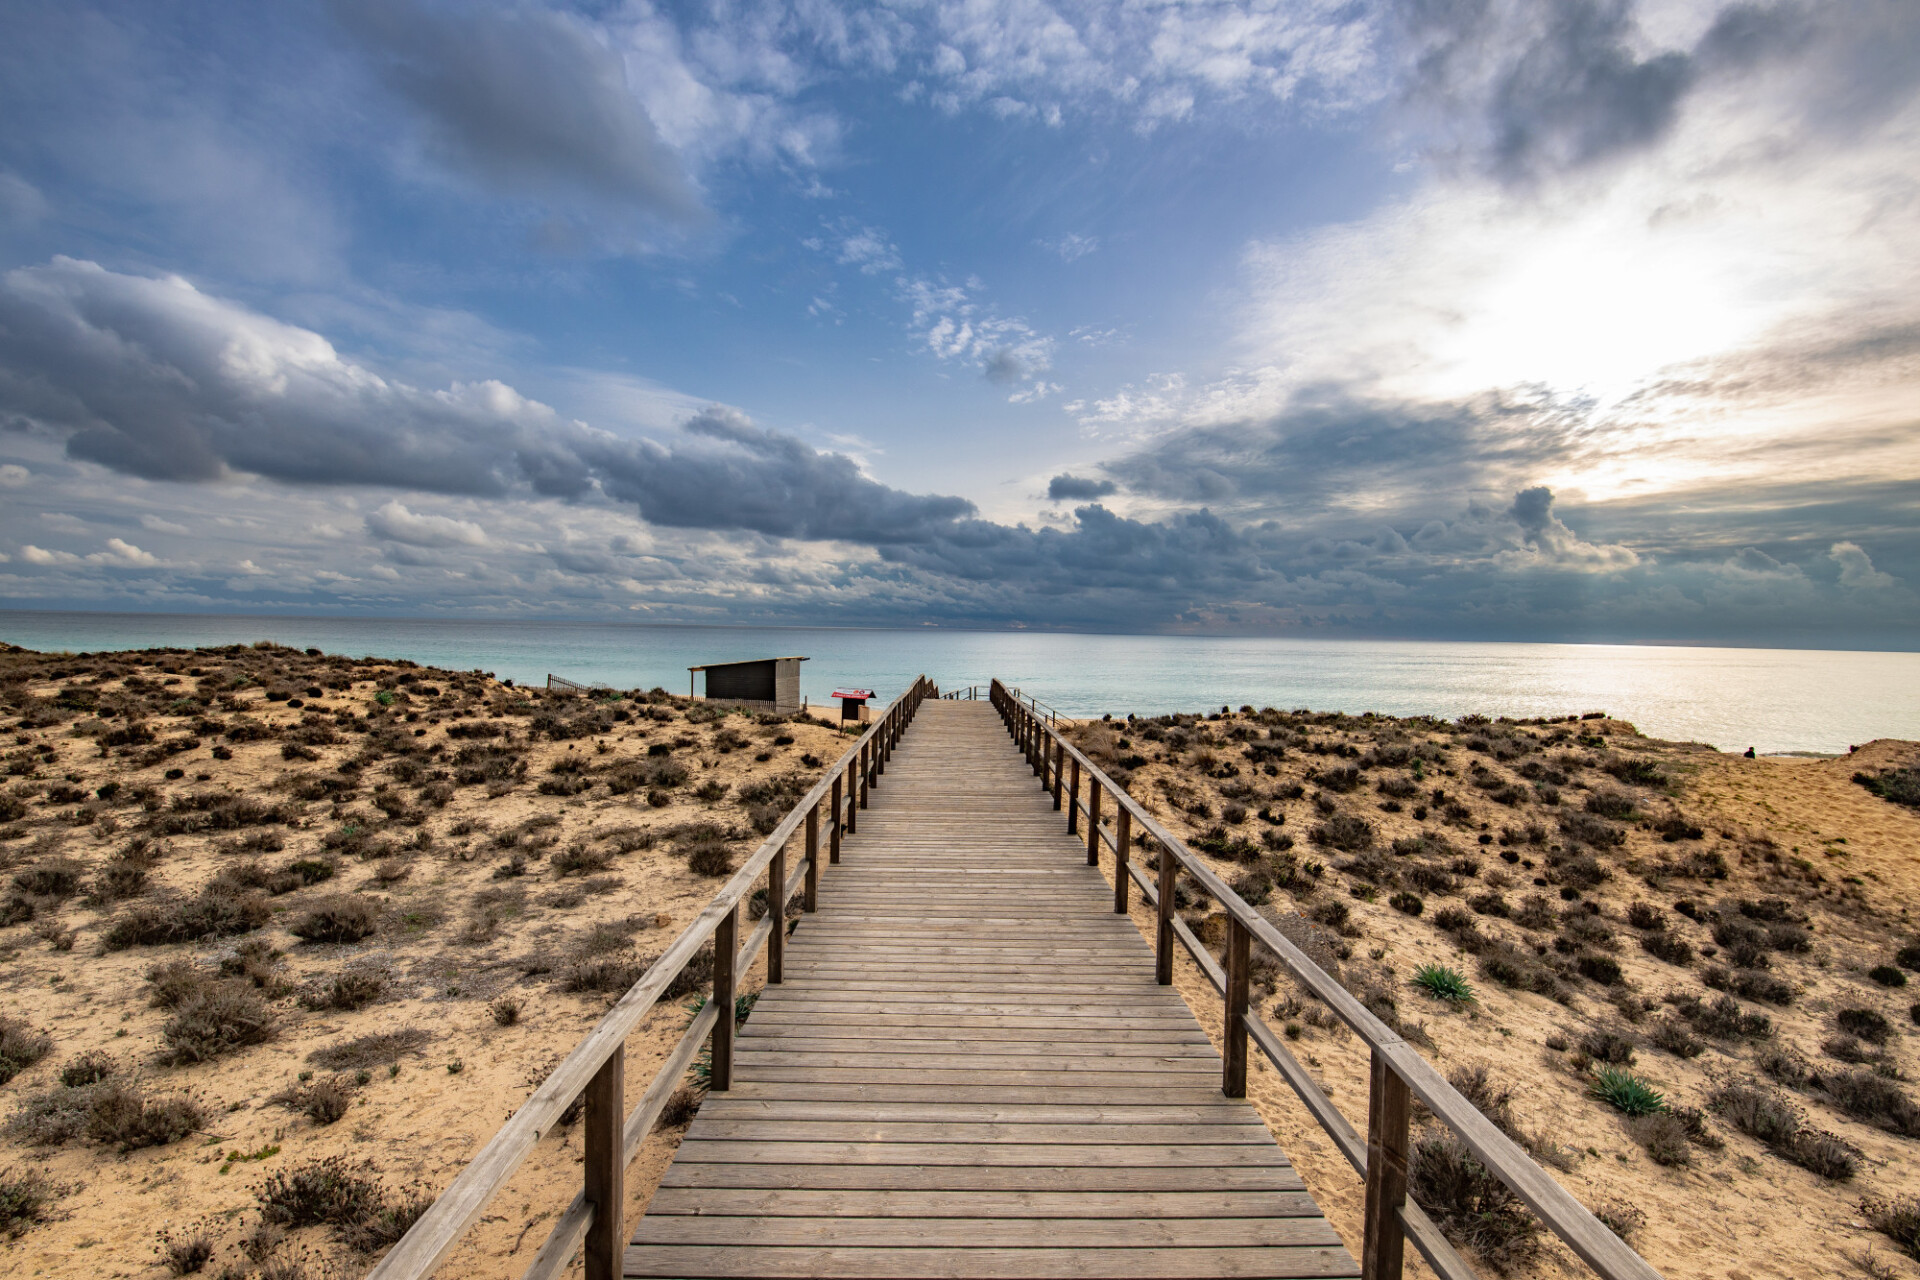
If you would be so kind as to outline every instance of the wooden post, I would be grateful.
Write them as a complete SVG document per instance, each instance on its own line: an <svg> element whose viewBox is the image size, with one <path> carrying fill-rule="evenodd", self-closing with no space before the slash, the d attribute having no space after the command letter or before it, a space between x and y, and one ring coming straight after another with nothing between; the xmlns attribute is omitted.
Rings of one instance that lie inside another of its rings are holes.
<svg viewBox="0 0 1920 1280"><path fill-rule="evenodd" d="M864 809L868 807L869 798L871 741L860 749L860 766L858 808Z"/></svg>
<svg viewBox="0 0 1920 1280"><path fill-rule="evenodd" d="M1227 943L1224 968L1226 981L1224 996L1225 1005L1222 1092L1227 1097L1245 1097L1248 1039L1246 1025L1250 980L1250 933L1237 917L1229 914Z"/></svg>
<svg viewBox="0 0 1920 1280"><path fill-rule="evenodd" d="M1177 865L1170 846L1162 845L1159 856L1157 891L1156 978L1158 985L1172 985L1174 949L1176 940L1173 927Z"/></svg>
<svg viewBox="0 0 1920 1280"><path fill-rule="evenodd" d="M730 1090L733 1044L735 1028L734 1009L736 994L734 966L738 944L738 903L718 924L713 938L714 962L712 999L717 1011L712 1033L709 1088L713 1091Z"/></svg>
<svg viewBox="0 0 1920 1280"><path fill-rule="evenodd" d="M1057 742L1055 746L1052 785L1052 805L1055 812L1062 808L1062 776L1065 764L1066 750L1064 742Z"/></svg>
<svg viewBox="0 0 1920 1280"><path fill-rule="evenodd" d="M1124 915L1128 913L1130 877L1128 873L1128 865L1130 860L1131 810L1116 797L1116 860L1114 894L1114 913Z"/></svg>
<svg viewBox="0 0 1920 1280"><path fill-rule="evenodd" d="M805 821L805 844L807 867L804 879L804 889L803 910L810 914L817 911L819 855L819 812L817 802L808 810ZM781 935L783 931L782 924L776 924L774 935ZM782 862L783 854L776 856L776 862Z"/></svg>
<svg viewBox="0 0 1920 1280"><path fill-rule="evenodd" d="M1078 830L1080 782L1080 766L1078 757L1074 757L1071 762L1071 779L1068 790L1067 819L1067 830L1069 834L1076 834Z"/></svg>
<svg viewBox="0 0 1920 1280"><path fill-rule="evenodd" d="M829 835L829 864L839 864L842 840L843 806L843 779L836 775L831 790L831 812L832 818Z"/></svg>
<svg viewBox="0 0 1920 1280"><path fill-rule="evenodd" d="M1099 862L1101 789L1098 778L1090 778L1087 835L1087 860L1089 866L1097 866Z"/></svg>
<svg viewBox="0 0 1920 1280"><path fill-rule="evenodd" d="M786 870L786 850L784 846L773 855L768 870L768 912L775 921L768 940L767 955L767 983L776 985L782 981L785 934L784 926Z"/></svg>
<svg viewBox="0 0 1920 1280"><path fill-rule="evenodd" d="M1408 1086L1377 1051L1372 1055L1369 1106L1368 1143L1363 1224L1362 1280L1401 1280L1405 1238L1397 1214L1405 1199L1408 1163L1410 1106Z"/></svg>
<svg viewBox="0 0 1920 1280"><path fill-rule="evenodd" d="M586 1280L621 1280L625 1241L622 1220L624 1205L624 1046L616 1047L585 1089L584 1139L584 1197L595 1209L584 1243L584 1260Z"/></svg>
<svg viewBox="0 0 1920 1280"><path fill-rule="evenodd" d="M857 815L859 792L857 773L858 762L856 753L856 759L849 762L846 773L847 791L847 802L845 812L846 833L851 834L857 833Z"/></svg>

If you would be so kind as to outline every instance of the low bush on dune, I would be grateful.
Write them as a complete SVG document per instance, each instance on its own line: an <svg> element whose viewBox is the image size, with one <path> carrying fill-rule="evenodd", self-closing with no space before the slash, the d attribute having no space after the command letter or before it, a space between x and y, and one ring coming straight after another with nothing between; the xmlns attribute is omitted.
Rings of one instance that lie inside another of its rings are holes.
<svg viewBox="0 0 1920 1280"><path fill-rule="evenodd" d="M19 1073L44 1058L52 1046L51 1039L20 1020L0 1016L0 1084L6 1083Z"/></svg>
<svg viewBox="0 0 1920 1280"><path fill-rule="evenodd" d="M379 912L377 906L367 899L356 894L335 894L317 901L288 928L295 936L307 941L319 943L341 943L358 941L372 935L378 927Z"/></svg>
<svg viewBox="0 0 1920 1280"><path fill-rule="evenodd" d="M1709 1105L1734 1127L1761 1142L1777 1155L1810 1170L1821 1177L1837 1181L1851 1179L1857 1171L1860 1158L1858 1151L1838 1136L1808 1127L1798 1109L1785 1097L1770 1088L1750 1083L1730 1082L1721 1086L1710 1098Z"/></svg>
<svg viewBox="0 0 1920 1280"><path fill-rule="evenodd" d="M1876 773L1856 772L1851 779L1874 795L1891 802L1920 809L1920 768L1904 767L1886 770Z"/></svg>
<svg viewBox="0 0 1920 1280"><path fill-rule="evenodd" d="M1423 1137L1413 1144L1408 1167L1408 1190L1414 1200L1431 1216L1450 1240L1473 1249L1490 1267L1503 1274L1532 1261L1539 1253L1542 1225L1508 1187L1480 1163L1456 1136L1444 1134Z"/></svg>
<svg viewBox="0 0 1920 1280"><path fill-rule="evenodd" d="M232 978L208 983L184 996L174 1008L173 1016L162 1029L162 1039L168 1048L167 1059L177 1065L213 1060L243 1047L264 1043L274 1038L278 1025L272 1010L250 983Z"/></svg>

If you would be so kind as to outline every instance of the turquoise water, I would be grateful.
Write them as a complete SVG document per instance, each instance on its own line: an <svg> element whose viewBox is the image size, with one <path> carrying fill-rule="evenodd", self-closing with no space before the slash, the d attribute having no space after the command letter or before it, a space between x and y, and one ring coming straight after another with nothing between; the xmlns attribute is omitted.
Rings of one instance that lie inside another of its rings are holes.
<svg viewBox="0 0 1920 1280"><path fill-rule="evenodd" d="M1079 635L952 631L655 626L570 622L515 622L30 612L0 612L0 639L35 649L80 651L272 641L348 654L400 657L453 669L482 669L522 683L541 683L550 672L585 683L687 690L689 664L803 654L803 691L816 702L843 685L870 687L889 699L921 671L949 690L999 676L1073 716L1218 709L1223 704L1452 716L1470 712L1524 716L1604 710L1660 737L1706 742L1731 750L1840 752L1876 737L1920 738L1920 653L1863 652L1639 646Z"/></svg>

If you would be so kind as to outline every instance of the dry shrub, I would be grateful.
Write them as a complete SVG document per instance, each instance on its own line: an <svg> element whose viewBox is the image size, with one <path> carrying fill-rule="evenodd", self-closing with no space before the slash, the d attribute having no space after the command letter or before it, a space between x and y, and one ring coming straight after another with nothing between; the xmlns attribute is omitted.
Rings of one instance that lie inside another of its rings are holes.
<svg viewBox="0 0 1920 1280"><path fill-rule="evenodd" d="M243 1047L264 1043L276 1037L277 1025L274 1013L249 982L222 980L208 983L182 997L161 1036L168 1048L166 1059L178 1065L208 1061Z"/></svg>
<svg viewBox="0 0 1920 1280"><path fill-rule="evenodd" d="M204 1109L190 1097L178 1094L150 1100L130 1083L112 1080L92 1088L85 1134L95 1141L118 1146L122 1152L173 1143L203 1128L208 1117Z"/></svg>
<svg viewBox="0 0 1920 1280"><path fill-rule="evenodd" d="M1871 1226L1893 1240L1911 1256L1920 1261L1920 1196L1869 1198L1862 1201L1859 1207L1862 1215Z"/></svg>
<svg viewBox="0 0 1920 1280"><path fill-rule="evenodd" d="M1671 1167L1691 1164L1691 1148L1687 1125L1677 1116L1669 1112L1659 1112L1654 1114L1631 1119L1627 1123L1629 1131L1656 1163Z"/></svg>
<svg viewBox="0 0 1920 1280"><path fill-rule="evenodd" d="M1851 1116L1892 1133L1911 1138L1920 1138L1920 1108L1891 1080L1873 1070L1857 1070L1821 1075L1819 1085L1839 1108Z"/></svg>
<svg viewBox="0 0 1920 1280"><path fill-rule="evenodd" d="M1654 1023L1649 1037L1657 1047L1683 1058L1695 1058L1704 1051L1704 1044L1689 1031L1687 1027L1677 1020L1663 1017Z"/></svg>
<svg viewBox="0 0 1920 1280"><path fill-rule="evenodd" d="M716 840L706 840L694 843L687 849L687 864L690 871L699 876L715 878L730 875L734 869L732 851L726 843Z"/></svg>
<svg viewBox="0 0 1920 1280"><path fill-rule="evenodd" d="M45 1219L47 1210L58 1194L57 1188L41 1174L31 1169L18 1173L10 1168L0 1171L0 1233L10 1238L17 1238L34 1225Z"/></svg>
<svg viewBox="0 0 1920 1280"><path fill-rule="evenodd" d="M321 1224L344 1225L367 1216L381 1205L385 1197L378 1182L366 1175L372 1171L370 1163L352 1164L343 1155L318 1159L271 1175L255 1193L263 1220L289 1229Z"/></svg>
<svg viewBox="0 0 1920 1280"><path fill-rule="evenodd" d="M1375 840L1375 831L1371 824L1351 814L1335 813L1311 829L1309 837L1315 844L1346 852L1359 852L1372 847Z"/></svg>
<svg viewBox="0 0 1920 1280"><path fill-rule="evenodd" d="M1748 1012L1731 996L1721 996L1710 1004L1702 1004L1698 997L1688 996L1675 1002L1675 1010L1700 1033L1717 1038L1759 1040L1771 1038L1774 1033L1772 1021L1767 1015Z"/></svg>
<svg viewBox="0 0 1920 1280"><path fill-rule="evenodd" d="M364 971L350 971L336 976L303 992L300 997L301 1003L309 1009L350 1011L357 1010L379 999L385 993L386 977L378 972Z"/></svg>
<svg viewBox="0 0 1920 1280"><path fill-rule="evenodd" d="M379 911L374 903L356 894L346 893L327 896L316 902L288 928L294 935L307 941L321 943L342 943L358 941L374 934L378 925Z"/></svg>
<svg viewBox="0 0 1920 1280"><path fill-rule="evenodd" d="M1864 1041L1878 1045L1885 1045L1891 1034L1891 1025L1888 1019L1874 1010L1862 1008L1843 1008L1836 1013L1835 1020L1841 1030Z"/></svg>
<svg viewBox="0 0 1920 1280"><path fill-rule="evenodd" d="M333 1071L362 1069L395 1062L404 1054L416 1053L433 1040L433 1035L422 1028L404 1028L395 1031L372 1033L318 1049L308 1055L307 1061L320 1068Z"/></svg>
<svg viewBox="0 0 1920 1280"><path fill-rule="evenodd" d="M1688 966L1694 958L1693 948L1686 940L1671 933L1662 932L1644 934L1639 941L1643 950L1661 961L1678 966Z"/></svg>
<svg viewBox="0 0 1920 1280"><path fill-rule="evenodd" d="M1494 1271L1504 1274L1531 1261L1539 1252L1542 1225L1509 1188L1481 1164L1457 1137L1447 1134L1422 1137L1414 1145L1409 1159L1408 1183L1410 1195L1433 1218L1450 1240L1473 1249Z"/></svg>
<svg viewBox="0 0 1920 1280"><path fill-rule="evenodd" d="M250 932L266 924L273 914L264 896L243 884L219 876L191 899L151 902L134 907L112 922L101 939L107 951L122 950L139 945L161 945L186 942L212 936L230 936Z"/></svg>
<svg viewBox="0 0 1920 1280"><path fill-rule="evenodd" d="M655 1125L656 1130L679 1128L689 1124L697 1112L702 1100L701 1096L693 1087L683 1085L677 1088L669 1097L663 1106Z"/></svg>
<svg viewBox="0 0 1920 1280"><path fill-rule="evenodd" d="M1753 1083L1728 1082L1715 1091L1708 1104L1733 1126L1757 1140L1774 1153L1833 1181L1849 1180L1858 1169L1860 1153L1838 1136L1807 1127L1799 1110L1787 1098L1772 1089Z"/></svg>
<svg viewBox="0 0 1920 1280"><path fill-rule="evenodd" d="M550 856L550 862L556 873L563 876L568 875L606 871L612 864L613 854L609 850L591 848L583 844L576 843L563 850L556 849Z"/></svg>
<svg viewBox="0 0 1920 1280"><path fill-rule="evenodd" d="M18 1019L0 1016L0 1084L6 1083L19 1073L44 1058L52 1047L51 1039Z"/></svg>
<svg viewBox="0 0 1920 1280"><path fill-rule="evenodd" d="M508 1027L513 1026L519 1022L522 1010L521 1002L516 997L503 995L492 1002L489 1006L489 1012L497 1026Z"/></svg>
<svg viewBox="0 0 1920 1280"><path fill-rule="evenodd" d="M81 864L69 858L57 857L27 867L14 875L12 882L17 891L34 896L64 899L77 892L82 871Z"/></svg>
<svg viewBox="0 0 1920 1280"><path fill-rule="evenodd" d="M1634 1060L1636 1045L1632 1038L1610 1029L1595 1029L1584 1034L1578 1041L1578 1049L1591 1060L1614 1065L1630 1065Z"/></svg>

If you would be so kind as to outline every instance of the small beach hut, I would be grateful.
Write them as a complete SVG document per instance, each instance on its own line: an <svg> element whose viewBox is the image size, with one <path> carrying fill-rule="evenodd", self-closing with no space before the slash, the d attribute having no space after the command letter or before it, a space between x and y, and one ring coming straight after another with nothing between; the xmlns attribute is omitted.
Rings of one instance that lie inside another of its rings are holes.
<svg viewBox="0 0 1920 1280"><path fill-rule="evenodd" d="M690 666L689 694L693 696L697 672L705 672L705 700L744 706L753 710L789 715L802 707L799 664L807 660L804 656L782 657Z"/></svg>

